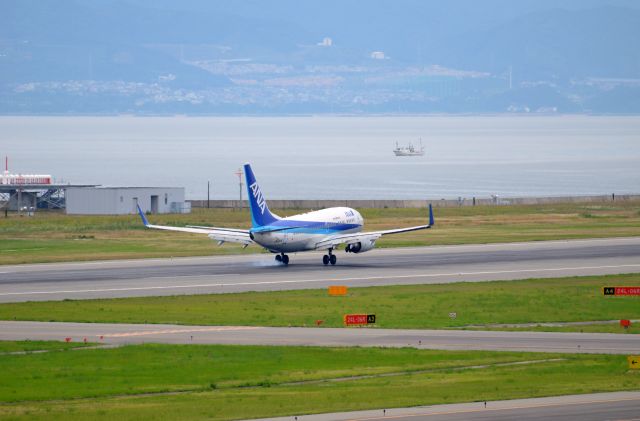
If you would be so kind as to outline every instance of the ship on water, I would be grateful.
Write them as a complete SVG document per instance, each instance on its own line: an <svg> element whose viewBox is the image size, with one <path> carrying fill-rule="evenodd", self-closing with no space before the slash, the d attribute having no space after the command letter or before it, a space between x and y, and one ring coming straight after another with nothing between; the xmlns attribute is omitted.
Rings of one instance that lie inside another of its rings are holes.
<svg viewBox="0 0 640 421"><path fill-rule="evenodd" d="M420 149L414 147L412 143L409 143L408 146L399 146L398 142L396 142L396 147L393 151L396 156L424 156L424 147L422 144L422 140L420 140Z"/></svg>

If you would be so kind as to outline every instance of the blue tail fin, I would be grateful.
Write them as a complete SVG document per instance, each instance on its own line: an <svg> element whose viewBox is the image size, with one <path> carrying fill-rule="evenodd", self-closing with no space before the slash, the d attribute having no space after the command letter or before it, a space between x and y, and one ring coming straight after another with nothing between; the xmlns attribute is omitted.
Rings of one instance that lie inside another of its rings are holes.
<svg viewBox="0 0 640 421"><path fill-rule="evenodd" d="M270 212L263 194L257 182L254 174L251 168L250 164L245 164L244 169L248 194L252 219L252 225L254 228L268 225L278 220L279 219Z"/></svg>

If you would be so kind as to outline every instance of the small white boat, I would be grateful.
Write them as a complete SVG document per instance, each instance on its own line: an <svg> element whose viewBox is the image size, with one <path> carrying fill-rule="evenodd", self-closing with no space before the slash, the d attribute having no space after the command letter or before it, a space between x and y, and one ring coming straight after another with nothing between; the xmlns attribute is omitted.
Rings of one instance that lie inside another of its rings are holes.
<svg viewBox="0 0 640 421"><path fill-rule="evenodd" d="M396 147L393 151L396 156L423 156L425 152L424 151L424 147L420 139L420 149L416 148L410 143L406 146L399 146L397 141L396 143Z"/></svg>

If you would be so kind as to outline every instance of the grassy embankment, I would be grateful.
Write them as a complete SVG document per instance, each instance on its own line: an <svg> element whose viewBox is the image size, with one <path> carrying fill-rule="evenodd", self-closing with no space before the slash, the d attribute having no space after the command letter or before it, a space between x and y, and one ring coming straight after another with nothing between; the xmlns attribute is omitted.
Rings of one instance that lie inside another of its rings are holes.
<svg viewBox="0 0 640 421"><path fill-rule="evenodd" d="M244 250L230 243L218 248L206 236L144 230L137 216L70 216L55 212L40 211L32 218L12 216L6 219L0 217L0 264L12 264L62 261L203 255L260 252L257 246ZM437 228L426 232L422 231L386 237L378 241L378 246L383 247L549 240L558 239L590 238L640 235L640 201L592 205L576 204L485 206L435 209ZM191 215L155 215L150 218L153 223L175 225L198 225L248 228L250 218L247 210L239 211L220 209L195 209ZM426 209L361 209L366 224L365 231L423 224L427 217ZM293 210L279 211L285 217L299 212Z"/></svg>
<svg viewBox="0 0 640 421"><path fill-rule="evenodd" d="M639 297L603 296L601 288L608 285L640 285L640 274L618 275L471 283L369 287L350 288L346 297L329 297L326 290L307 290L178 296L15 303L0 304L0 319L70 322L161 323L217 325L286 326L314 326L316 320L323 320L323 326L340 327L345 313L373 313L377 315L377 326L385 328L464 328L470 326L513 323L573 322L627 319L640 319ZM557 329L548 327L525 329L533 330L593 331L623 333L640 333L640 329L637 325L625 330L615 323L587 326L570 326ZM455 320L448 317L451 312L457 312Z"/></svg>
<svg viewBox="0 0 640 421"><path fill-rule="evenodd" d="M628 370L625 356L597 355L568 355L501 352L437 351L412 349L212 346L198 345L140 345L119 348L4 356L0 357L3 380L0 384L0 418L5 419L157 419L238 419L338 411L529 397L622 390L637 390L640 386L640 374ZM537 363L507 364L528 361Z"/></svg>

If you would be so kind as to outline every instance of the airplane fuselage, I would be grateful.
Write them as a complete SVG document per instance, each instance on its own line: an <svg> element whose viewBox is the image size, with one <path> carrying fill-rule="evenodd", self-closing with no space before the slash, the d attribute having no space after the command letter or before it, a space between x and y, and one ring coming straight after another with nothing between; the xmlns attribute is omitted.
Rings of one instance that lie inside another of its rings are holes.
<svg viewBox="0 0 640 421"><path fill-rule="evenodd" d="M345 207L334 207L292 216L280 219L267 226L250 229L251 239L260 245L274 252L280 253L306 251L315 249L316 243L321 239L325 239L330 236L361 232L363 227L363 219L359 212L353 209Z"/></svg>

